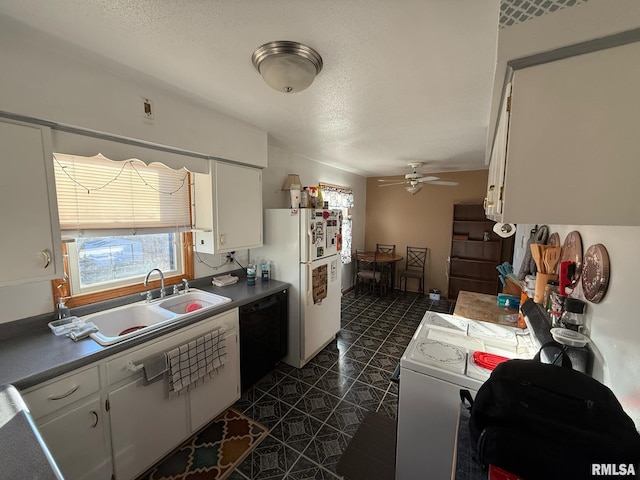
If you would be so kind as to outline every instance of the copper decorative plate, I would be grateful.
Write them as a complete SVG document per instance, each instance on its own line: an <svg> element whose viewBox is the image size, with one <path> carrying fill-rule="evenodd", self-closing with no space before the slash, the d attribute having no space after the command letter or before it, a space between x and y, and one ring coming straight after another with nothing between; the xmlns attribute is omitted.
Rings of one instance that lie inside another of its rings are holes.
<svg viewBox="0 0 640 480"><path fill-rule="evenodd" d="M557 232L553 232L555 233L551 234L548 240L547 245L554 246L561 246L559 234Z"/></svg>
<svg viewBox="0 0 640 480"><path fill-rule="evenodd" d="M610 268L608 252L603 244L596 244L589 247L584 256L582 271L582 286L584 295L587 300L593 303L599 303L606 293L609 281Z"/></svg>

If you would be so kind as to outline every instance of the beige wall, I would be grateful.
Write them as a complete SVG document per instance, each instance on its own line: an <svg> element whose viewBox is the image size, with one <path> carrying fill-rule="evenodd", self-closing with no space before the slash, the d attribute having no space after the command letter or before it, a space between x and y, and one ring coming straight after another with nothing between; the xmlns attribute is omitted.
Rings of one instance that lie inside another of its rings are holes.
<svg viewBox="0 0 640 480"><path fill-rule="evenodd" d="M415 195L409 194L401 185L395 186L379 187L378 178L392 179L398 177L371 177L367 179L365 222L365 249L375 249L376 243L384 243L395 244L397 253L406 256L406 246L429 247L429 253L426 274L426 289L438 288L443 293L447 292L446 261L450 252L450 241L452 230L453 207L454 203L482 202L485 196L488 170L435 174L443 180L460 182L457 187L427 185ZM415 290L418 286L410 281L408 289ZM399 268L404 265L403 261L398 264Z"/></svg>

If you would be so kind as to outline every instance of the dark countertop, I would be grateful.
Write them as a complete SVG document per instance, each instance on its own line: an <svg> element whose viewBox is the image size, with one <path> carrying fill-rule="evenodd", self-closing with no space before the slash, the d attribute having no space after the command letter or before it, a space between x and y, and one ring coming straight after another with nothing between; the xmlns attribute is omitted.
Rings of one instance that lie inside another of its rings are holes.
<svg viewBox="0 0 640 480"><path fill-rule="evenodd" d="M0 449L2 456L2 462L0 462L0 479L7 480L21 479L62 480L62 475L36 428L32 418L18 391L11 385L0 386Z"/></svg>
<svg viewBox="0 0 640 480"><path fill-rule="evenodd" d="M241 278L237 284L223 287L216 287L211 284L211 276L191 281L190 287L218 294L232 299L232 301L213 310L162 327L147 333L110 346L102 346L89 337L76 342L63 335L55 336L46 324L54 319L53 313L0 324L0 385L11 384L22 390L154 339L168 333L198 322L217 314L252 302L291 287L288 283L272 280L265 282L257 280L255 286L248 286L243 272L229 272ZM138 293L120 298L72 309L71 314L79 317L117 306L142 301Z"/></svg>

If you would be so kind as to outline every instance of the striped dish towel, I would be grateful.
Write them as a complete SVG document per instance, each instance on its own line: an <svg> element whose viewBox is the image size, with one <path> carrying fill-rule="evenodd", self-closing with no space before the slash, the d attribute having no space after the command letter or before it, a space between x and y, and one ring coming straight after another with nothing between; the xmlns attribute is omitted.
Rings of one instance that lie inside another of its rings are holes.
<svg viewBox="0 0 640 480"><path fill-rule="evenodd" d="M225 329L221 327L174 349L167 352L169 371L169 397L172 398L197 386L218 373L219 369L224 366L227 357L225 339Z"/></svg>

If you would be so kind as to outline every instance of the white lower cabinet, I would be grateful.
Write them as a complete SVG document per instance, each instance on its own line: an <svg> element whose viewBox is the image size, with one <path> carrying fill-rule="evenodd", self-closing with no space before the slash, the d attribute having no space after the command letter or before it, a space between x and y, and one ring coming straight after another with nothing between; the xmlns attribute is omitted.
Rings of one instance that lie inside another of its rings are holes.
<svg viewBox="0 0 640 480"><path fill-rule="evenodd" d="M99 366L95 365L65 375L25 391L22 395L48 448L65 478L69 480L76 480L110 479L112 471L111 464L111 452L108 439L107 418L100 395L100 383Z"/></svg>
<svg viewBox="0 0 640 480"><path fill-rule="evenodd" d="M238 309L233 309L190 326L107 360L106 364L111 441L115 476L117 480L130 480L141 474L238 399L240 395L239 346L237 341L238 325ZM131 371L146 359L182 345L223 325L226 329L227 361L219 373L188 392L169 399L167 378L149 383L145 382L143 370Z"/></svg>
<svg viewBox="0 0 640 480"><path fill-rule="evenodd" d="M66 479L111 479L111 456L105 440L105 430L104 423L106 417L101 410L102 402L98 396L71 408L52 419L38 424L38 429Z"/></svg>
<svg viewBox="0 0 640 480"><path fill-rule="evenodd" d="M238 309L235 308L108 358L90 366L66 374L21 392L44 440L66 480L132 480L149 468L240 398L240 381L238 329ZM225 327L227 361L219 373L190 391L172 398L168 397L168 382L166 376L150 383L146 382L143 370L135 367L149 357L165 352L207 333L221 326Z"/></svg>
<svg viewBox="0 0 640 480"><path fill-rule="evenodd" d="M109 393L111 432L112 445L116 479L132 479L177 445L187 436L186 398L182 396L171 399L167 398L165 383L161 381L145 386L145 379L141 377Z"/></svg>
<svg viewBox="0 0 640 480"><path fill-rule="evenodd" d="M236 401L240 395L240 387L238 383L236 389L230 388L240 377L240 366L237 330L226 335L227 359L224 368L215 376L189 393L189 399L191 434L197 431L212 419L212 412L221 412Z"/></svg>

